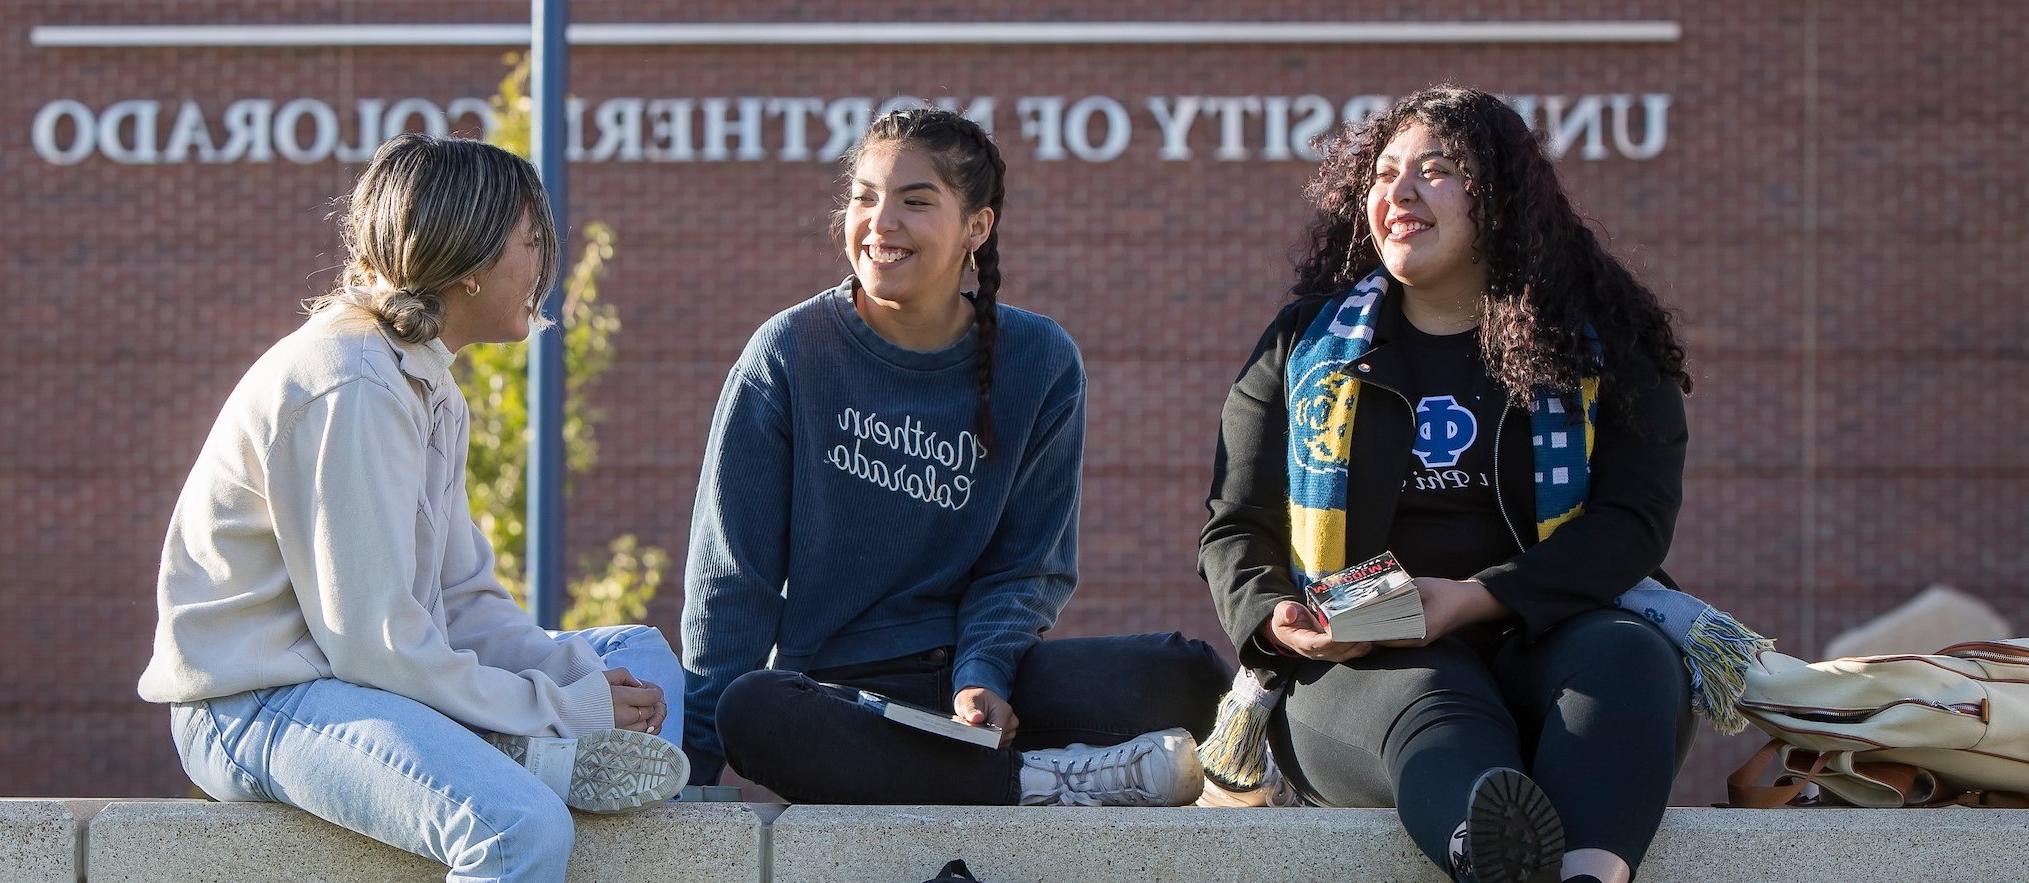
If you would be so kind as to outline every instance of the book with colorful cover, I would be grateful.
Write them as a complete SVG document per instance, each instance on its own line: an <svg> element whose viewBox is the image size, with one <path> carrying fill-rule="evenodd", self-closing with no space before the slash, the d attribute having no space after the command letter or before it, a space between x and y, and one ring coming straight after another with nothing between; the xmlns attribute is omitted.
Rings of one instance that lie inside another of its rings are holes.
<svg viewBox="0 0 2029 883"><path fill-rule="evenodd" d="M1392 553L1384 552L1379 556L1322 577L1306 586L1304 596L1307 606L1325 624L1334 641L1355 642L1419 639L1425 636L1425 624L1420 594L1414 581L1399 565Z"/></svg>

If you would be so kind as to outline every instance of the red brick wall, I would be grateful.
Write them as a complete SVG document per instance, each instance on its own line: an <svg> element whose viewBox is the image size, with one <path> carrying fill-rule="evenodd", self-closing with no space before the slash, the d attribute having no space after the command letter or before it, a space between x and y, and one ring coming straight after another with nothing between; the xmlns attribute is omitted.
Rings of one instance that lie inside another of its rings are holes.
<svg viewBox="0 0 2029 883"><path fill-rule="evenodd" d="M2029 461L2015 442L2029 427L2022 271L2029 196L2023 17L2007 0L1963 3L1919 17L1903 2L1511 2L1481 4L1488 18L1679 20L1682 41L1648 45L852 48L580 48L572 90L594 102L611 97L994 95L1012 169L1003 248L1007 300L1058 317L1082 345L1091 377L1082 588L1060 629L1066 635L1173 628L1219 640L1193 560L1218 408L1233 373L1280 300L1306 213L1298 193L1312 167L1299 161L1215 161L1216 125L1198 122L1191 161L1157 161L1158 131L1141 102L1151 95L1394 95L1443 79L1519 94L1669 93L1668 145L1656 159L1562 160L1567 185L1622 253L1677 307L1695 359L1694 442L1671 573L1802 654L1935 580L1966 588L2027 623ZM487 95L501 72L498 49L48 49L29 46L30 26L75 24L513 21L525 2L169 4L0 1L0 279L0 370L9 381L0 433L0 794L176 794L184 789L161 712L132 696L149 649L154 563L173 498L221 400L248 362L298 321L294 302L321 290L338 248L325 213L357 169L340 164L47 164L30 148L30 123L48 102L70 98L96 109L134 98L202 104L217 136L219 110L235 99L316 97L338 108L347 141L357 99ZM576 481L568 510L575 552L627 531L681 553L708 416L724 372L753 326L845 272L824 234L835 169L773 160L748 163L581 163L572 170L572 220L608 220L621 238L605 294L623 313L618 360L596 399L606 412L599 467ZM1155 2L1018 5L580 2L579 20L847 21L988 19L1221 20L1225 4ZM1021 95L1114 96L1136 117L1129 153L1113 163L1040 162L1018 134L1013 102ZM1303 21L1424 19L1458 10L1366 2L1255 3L1259 18ZM1749 744L1706 735L1676 794L1683 803L1716 799L1719 771ZM673 628L681 598L672 591L652 609L653 622Z"/></svg>

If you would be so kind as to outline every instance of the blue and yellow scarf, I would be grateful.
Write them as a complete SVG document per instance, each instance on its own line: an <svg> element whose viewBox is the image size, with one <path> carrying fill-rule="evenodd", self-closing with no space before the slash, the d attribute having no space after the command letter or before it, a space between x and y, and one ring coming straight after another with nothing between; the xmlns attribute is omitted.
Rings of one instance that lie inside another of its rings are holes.
<svg viewBox="0 0 2029 883"><path fill-rule="evenodd" d="M1382 305L1391 280L1384 270L1376 270L1347 293L1328 302L1291 350L1285 377L1289 422L1288 474L1292 573L1302 584L1346 567L1346 509L1352 430L1361 385L1352 366L1371 348ZM1595 375L1581 380L1578 399L1583 411L1583 421L1574 426L1563 397L1548 389L1538 390L1529 408L1535 468L1535 519L1539 542L1582 512L1589 488L1589 470L1597 412L1599 381Z"/></svg>

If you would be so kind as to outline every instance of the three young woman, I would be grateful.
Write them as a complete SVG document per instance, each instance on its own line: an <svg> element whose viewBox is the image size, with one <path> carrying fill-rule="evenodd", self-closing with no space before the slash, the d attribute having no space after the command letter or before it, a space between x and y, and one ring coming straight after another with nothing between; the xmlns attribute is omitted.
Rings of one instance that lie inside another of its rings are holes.
<svg viewBox="0 0 2029 883"><path fill-rule="evenodd" d="M450 880L561 880L574 843L569 807L597 811L625 809L672 797L686 776L686 759L661 731L683 676L671 647L653 627L626 626L552 635L539 628L496 582L492 548L472 520L464 486L469 412L450 368L463 345L525 338L556 273L557 245L544 192L529 163L480 142L402 135L380 147L353 192L342 230L350 258L340 288L312 303L313 316L254 363L225 403L178 500L162 556L154 655L139 684L143 699L171 704L173 738L191 781L218 800L278 801L447 865Z"/></svg>
<svg viewBox="0 0 2029 883"><path fill-rule="evenodd" d="M1614 607L1622 594L1660 573L1680 503L1686 439L1684 355L1656 298L1605 251L1573 210L1537 140L1514 110L1486 92L1437 86L1404 99L1332 144L1311 190L1318 213L1290 303L1271 322L1227 398L1199 564L1244 665L1279 674L1287 694L1267 726L1275 757L1301 794L1325 806L1392 806L1428 856L1460 880L1628 879L1652 839L1689 740L1690 691L1680 651L1644 617ZM1391 550L1420 588L1427 625L1423 639L1376 644L1335 642L1297 599L1301 583Z"/></svg>
<svg viewBox="0 0 2029 883"><path fill-rule="evenodd" d="M1207 732L1228 669L1211 647L1175 634L1041 641L1073 592L1085 410L1085 376L1077 347L1054 321L998 302L1005 165L983 129L955 113L919 108L881 116L848 159L849 189L836 223L853 275L763 324L731 371L713 419L692 524L681 644L688 673L684 741L698 782L716 781L722 760L746 777L798 802L1169 805L1194 800L1202 782L1191 735ZM859 703L861 689L1000 729L999 748L983 747L897 725ZM977 286L962 292L968 269Z"/></svg>
<svg viewBox="0 0 2029 883"><path fill-rule="evenodd" d="M405 135L382 148L352 197L347 283L249 372L221 415L178 506L163 558L156 656L142 682L143 697L174 704L175 737L190 776L215 797L280 800L452 866L452 877L560 877L571 825L554 790L478 736L577 737L615 746L619 764L666 773L684 761L653 735L669 711L657 686L683 689L691 781L714 782L725 765L797 802L1162 805L1190 802L1201 782L1192 739L1205 736L1229 672L1209 646L1174 635L1042 640L1074 588L1085 378L1077 347L1049 318L998 303L1005 165L987 133L959 115L925 108L883 115L849 158L850 186L836 225L853 275L763 324L731 371L713 416L686 567L682 672L652 628L545 635L501 592L464 500L465 405L447 371L461 344L521 338L555 269L548 209L527 165L483 145ZM1521 880L1564 872L1625 881L1648 846L1688 740L1689 693L1677 648L1614 598L1659 572L1679 505L1689 379L1665 312L1581 224L1523 121L1491 94L1442 87L1411 96L1333 145L1313 189L1320 211L1291 302L1270 325L1227 399L1200 563L1243 664L1281 675L1288 695L1269 727L1276 755L1301 794L1323 805L1394 805L1422 849L1460 879ZM1416 576L1425 602L1426 638L1378 645L1333 643L1296 601L1299 582L1387 550ZM862 689L1000 730L999 747L982 747L893 724L859 701ZM660 793L581 793L558 785L576 804L627 805ZM522 757L543 743L494 738Z"/></svg>

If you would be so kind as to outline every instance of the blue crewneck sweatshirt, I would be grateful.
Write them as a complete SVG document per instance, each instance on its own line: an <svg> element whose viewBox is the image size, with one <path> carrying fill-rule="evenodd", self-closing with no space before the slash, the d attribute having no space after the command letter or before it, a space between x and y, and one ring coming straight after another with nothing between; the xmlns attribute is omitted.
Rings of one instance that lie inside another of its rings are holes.
<svg viewBox="0 0 2029 883"><path fill-rule="evenodd" d="M681 653L687 672L683 743L700 770L696 780L713 781L724 754L715 731L716 702L732 679L762 667L804 671L897 657L954 645L954 690L980 685L1019 705L1010 688L1021 657L1053 623L1075 587L1077 518L1083 441L1085 376L1077 346L1054 321L1001 304L991 401L996 442L990 451L975 436L977 327L950 346L930 353L904 349L882 338L856 313L850 280L771 318L755 333L725 382L712 423L694 510L685 579Z"/></svg>

